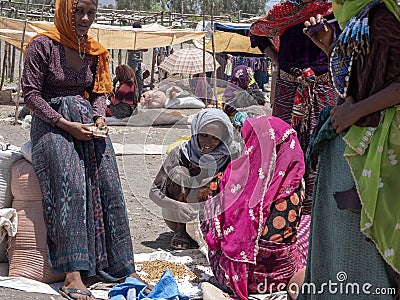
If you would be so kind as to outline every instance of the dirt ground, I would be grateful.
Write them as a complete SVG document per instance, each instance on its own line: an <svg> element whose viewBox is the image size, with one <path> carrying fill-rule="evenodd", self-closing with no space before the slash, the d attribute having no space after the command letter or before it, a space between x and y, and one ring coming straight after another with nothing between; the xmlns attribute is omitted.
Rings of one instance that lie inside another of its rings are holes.
<svg viewBox="0 0 400 300"><path fill-rule="evenodd" d="M131 234L133 241L135 253L152 252L158 249L169 249L169 242L173 234L166 225L160 215L160 209L153 203L147 197L151 182L161 165L163 159L163 155L157 154L137 154L133 155L117 156L118 165L130 222ZM181 125L176 127L167 126L145 127L132 127L110 126L110 137L113 142L122 143L160 145L167 145L175 141L178 136L189 135L190 129L188 125ZM2 136L13 145L22 146L25 142L29 140L29 129L25 129L19 124L14 126L15 104L0 104L0 136ZM10 289L0 289L0 299L51 299L50 295L30 294ZM189 115L194 113L198 110L184 110L182 114ZM52 299L62 299L62 297L57 296Z"/></svg>

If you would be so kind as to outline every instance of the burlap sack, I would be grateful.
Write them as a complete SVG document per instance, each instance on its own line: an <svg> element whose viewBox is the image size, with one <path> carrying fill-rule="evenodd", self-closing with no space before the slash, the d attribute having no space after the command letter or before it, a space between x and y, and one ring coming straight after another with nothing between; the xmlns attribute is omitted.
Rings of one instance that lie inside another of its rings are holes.
<svg viewBox="0 0 400 300"><path fill-rule="evenodd" d="M11 145L8 149L4 151L0 149L0 208L10 208L12 204L12 197L10 185L11 179L11 168L14 163L19 160L23 158L21 151L18 147ZM0 263L7 262L7 255L6 250L8 246L7 243L7 237L0 242Z"/></svg>
<svg viewBox="0 0 400 300"><path fill-rule="evenodd" d="M11 171L11 190L14 197L12 207L17 210L18 218L18 225L16 237L9 237L9 248L8 252L9 266L9 276L24 277L46 283L50 283L64 281L65 274L52 274L47 257L46 234L47 230L43 219L42 196L39 184L38 179L30 163L23 159L14 164Z"/></svg>

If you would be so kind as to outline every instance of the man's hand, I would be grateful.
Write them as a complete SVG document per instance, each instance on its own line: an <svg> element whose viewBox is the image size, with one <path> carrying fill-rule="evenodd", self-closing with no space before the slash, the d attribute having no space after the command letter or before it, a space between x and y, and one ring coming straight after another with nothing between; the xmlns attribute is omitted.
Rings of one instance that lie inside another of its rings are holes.
<svg viewBox="0 0 400 300"><path fill-rule="evenodd" d="M171 220L171 221L183 223L187 223L193 220L197 217L197 212L188 204L184 202L173 201L176 202L172 204L169 210L174 220Z"/></svg>

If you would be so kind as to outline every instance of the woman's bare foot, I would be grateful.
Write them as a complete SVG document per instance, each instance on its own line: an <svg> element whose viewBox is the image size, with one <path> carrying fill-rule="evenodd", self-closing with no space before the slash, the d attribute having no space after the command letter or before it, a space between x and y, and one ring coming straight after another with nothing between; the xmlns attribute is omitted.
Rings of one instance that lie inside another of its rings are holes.
<svg viewBox="0 0 400 300"><path fill-rule="evenodd" d="M64 296L65 298L65 294L74 299L81 300L96 300L95 298L86 287L82 281L79 271L74 271L76 272L70 272L66 273L66 275L65 280L63 285L60 289L60 294Z"/></svg>

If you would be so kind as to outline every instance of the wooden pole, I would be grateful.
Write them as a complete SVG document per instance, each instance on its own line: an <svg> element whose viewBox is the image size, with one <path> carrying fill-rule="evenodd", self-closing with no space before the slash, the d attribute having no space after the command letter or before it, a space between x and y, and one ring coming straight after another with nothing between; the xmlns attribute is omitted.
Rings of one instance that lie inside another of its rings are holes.
<svg viewBox="0 0 400 300"><path fill-rule="evenodd" d="M118 65L121 65L122 63L122 54L121 49L118 49Z"/></svg>
<svg viewBox="0 0 400 300"><path fill-rule="evenodd" d="M40 19L38 20L42 21L45 7L46 1L47 0L43 0L42 5Z"/></svg>
<svg viewBox="0 0 400 300"><path fill-rule="evenodd" d="M9 76L10 82L14 82L14 74L16 59L16 47L12 46L11 51L11 60L10 64L11 68L10 69ZM14 18L16 19L18 18L17 11L16 9L15 12ZM11 45L10 46L11 48Z"/></svg>
<svg viewBox="0 0 400 300"><path fill-rule="evenodd" d="M204 35L203 40L203 70L204 86L207 87L207 78L205 69L206 55L206 38ZM202 10L203 18L203 31L205 31L205 26L206 28L205 21L205 16L206 0L203 0L203 6ZM205 106L207 107L208 102L207 95L207 88L205 88L205 93L204 97L205 101Z"/></svg>
<svg viewBox="0 0 400 300"><path fill-rule="evenodd" d="M158 78L159 82L166 78L167 72L158 68ZM165 59L164 53L163 51L163 47L159 47L158 50L158 57L159 59L157 63L159 62L160 63ZM157 65L158 66L159 64Z"/></svg>
<svg viewBox="0 0 400 300"><path fill-rule="evenodd" d="M9 48L7 43L5 43L4 52L3 63L2 67L2 71L0 85L0 90L2 90L4 82L5 77L5 73L7 66L7 62L8 52Z"/></svg>
<svg viewBox="0 0 400 300"><path fill-rule="evenodd" d="M184 4L182 0L181 2L181 25L183 28L184 14Z"/></svg>
<svg viewBox="0 0 400 300"><path fill-rule="evenodd" d="M214 98L216 102L216 108L218 108L218 99L216 81L216 73L217 75L216 68L216 56L215 49L214 30L214 10L215 6L214 1L212 1L211 8L211 19L212 37L211 35L212 41L212 46L213 66L214 71L213 82L213 92Z"/></svg>
<svg viewBox="0 0 400 300"><path fill-rule="evenodd" d="M8 81L10 81L11 67L11 59L12 51L11 44L8 43L7 45L8 51L7 61L6 68L6 75L8 79Z"/></svg>
<svg viewBox="0 0 400 300"><path fill-rule="evenodd" d="M10 44L6 42L5 45L5 51L7 54L7 56L5 52L4 57L4 61L5 60L3 63L4 70L2 79L2 83L0 87L2 90L4 82L6 76L8 77L10 73L10 58L11 46ZM8 1L7 3L8 7L7 16L10 18L12 18L11 11L12 13L11 6L11 1Z"/></svg>
<svg viewBox="0 0 400 300"><path fill-rule="evenodd" d="M25 14L24 23L22 34L21 46L20 47L19 66L19 72L18 81L17 92L16 103L15 112L15 116L14 125L18 124L18 113L20 96L21 86L22 69L24 48L24 42L27 24L27 13L29 6L29 0L26 0Z"/></svg>
<svg viewBox="0 0 400 300"><path fill-rule="evenodd" d="M3 16L3 3L4 2L0 1L0 16ZM3 41L0 41L0 52L1 54L2 45ZM0 66L1 64L1 55L0 57ZM1 86L2 88L2 83ZM4 44L5 46L5 43Z"/></svg>
<svg viewBox="0 0 400 300"><path fill-rule="evenodd" d="M11 54L10 61L11 59L10 66L11 66L9 74L9 78L10 82L14 82L14 74L16 58L16 48L14 46L10 45L11 49Z"/></svg>
<svg viewBox="0 0 400 300"><path fill-rule="evenodd" d="M155 72L156 56L157 56L155 48L153 48L152 57L151 75L151 83L154 83L155 79L154 78Z"/></svg>

